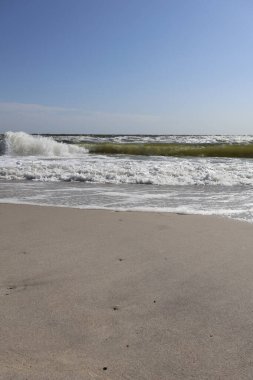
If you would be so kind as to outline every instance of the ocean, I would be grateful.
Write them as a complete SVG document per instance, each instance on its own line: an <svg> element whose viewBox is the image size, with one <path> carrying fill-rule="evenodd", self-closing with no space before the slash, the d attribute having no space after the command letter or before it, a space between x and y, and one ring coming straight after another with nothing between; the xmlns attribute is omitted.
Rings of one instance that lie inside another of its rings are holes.
<svg viewBox="0 0 253 380"><path fill-rule="evenodd" d="M190 214L219 215L253 223L253 157L253 135L242 136L214 135L203 136L151 135L102 135L30 135L23 132L8 132L0 137L0 203L10 203L44 205L97 209L151 211Z"/></svg>

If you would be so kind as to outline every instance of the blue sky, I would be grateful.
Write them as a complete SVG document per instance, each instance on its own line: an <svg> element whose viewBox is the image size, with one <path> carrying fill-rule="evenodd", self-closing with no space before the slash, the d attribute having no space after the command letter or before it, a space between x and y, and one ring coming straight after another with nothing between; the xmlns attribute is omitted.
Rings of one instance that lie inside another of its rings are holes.
<svg viewBox="0 0 253 380"><path fill-rule="evenodd" d="M30 132L77 133L176 133L182 134L199 133L253 133L253 2L249 0L53 0L0 0L0 131L19 130Z"/></svg>

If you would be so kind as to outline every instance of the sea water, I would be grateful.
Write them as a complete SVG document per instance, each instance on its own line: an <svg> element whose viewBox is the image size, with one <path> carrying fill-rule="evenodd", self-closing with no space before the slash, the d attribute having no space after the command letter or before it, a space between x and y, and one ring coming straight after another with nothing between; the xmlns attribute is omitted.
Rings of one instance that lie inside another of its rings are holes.
<svg viewBox="0 0 253 380"><path fill-rule="evenodd" d="M32 136L22 132L9 132L1 136L0 147L0 202L63 206L68 207L169 212L192 214L219 215L253 222L253 159L249 158L183 157L112 155L90 153L88 147L80 146L81 143L94 144L108 143L115 144L133 143L138 144L150 143L175 144L253 144L253 136L139 136L99 136L91 135L59 136Z"/></svg>

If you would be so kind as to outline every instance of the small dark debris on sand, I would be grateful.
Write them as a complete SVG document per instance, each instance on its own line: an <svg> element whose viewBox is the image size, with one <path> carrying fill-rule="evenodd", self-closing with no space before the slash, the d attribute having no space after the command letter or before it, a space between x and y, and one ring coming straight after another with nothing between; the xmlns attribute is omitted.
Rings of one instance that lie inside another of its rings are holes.
<svg viewBox="0 0 253 380"><path fill-rule="evenodd" d="M19 253L25 255L29 253L27 251L23 251Z"/></svg>
<svg viewBox="0 0 253 380"><path fill-rule="evenodd" d="M8 290L13 290L17 288L17 286L13 285L14 286L10 286L9 285Z"/></svg>

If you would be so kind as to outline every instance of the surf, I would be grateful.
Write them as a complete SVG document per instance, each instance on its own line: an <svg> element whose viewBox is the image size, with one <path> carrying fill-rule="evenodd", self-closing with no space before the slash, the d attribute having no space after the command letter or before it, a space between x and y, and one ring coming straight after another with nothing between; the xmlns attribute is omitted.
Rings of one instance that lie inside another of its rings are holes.
<svg viewBox="0 0 253 380"><path fill-rule="evenodd" d="M52 137L48 137L36 136L30 135L24 132L12 132L10 131L5 133L4 138L1 149L3 154L11 156L35 156L56 157L60 157L73 156L83 154L89 152L86 148L71 144L64 143L55 141Z"/></svg>

